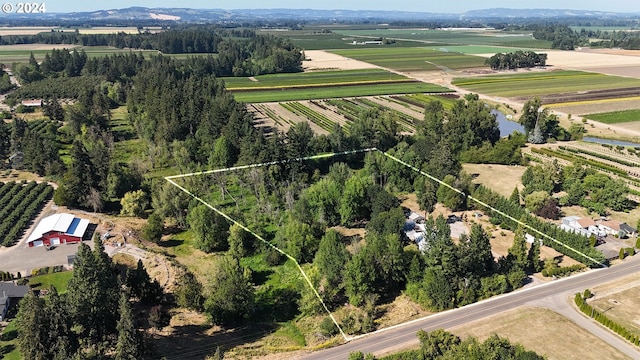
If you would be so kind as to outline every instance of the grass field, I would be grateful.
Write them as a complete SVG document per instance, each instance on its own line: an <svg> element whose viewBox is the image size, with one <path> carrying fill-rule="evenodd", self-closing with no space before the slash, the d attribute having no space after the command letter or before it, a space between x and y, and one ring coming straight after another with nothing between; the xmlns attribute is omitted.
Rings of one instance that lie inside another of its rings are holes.
<svg viewBox="0 0 640 360"><path fill-rule="evenodd" d="M346 86L332 86L288 89L276 89L256 91L234 92L234 96L236 100L247 103L274 102L333 98L382 95L397 94L420 93L429 93L450 92L451 90L437 85L419 82L407 82L403 83L392 83L388 84L382 83L377 84Z"/></svg>
<svg viewBox="0 0 640 360"><path fill-rule="evenodd" d="M473 56L454 52L446 52L424 47L417 47L415 48L402 48L396 49L384 48L366 49L336 50L331 52L339 55L370 63L399 71L420 71L458 69L485 67L485 58Z"/></svg>
<svg viewBox="0 0 640 360"><path fill-rule="evenodd" d="M29 281L29 285L37 289L48 289L53 285L60 294L66 292L68 280L72 277L72 271L65 271L32 277Z"/></svg>
<svg viewBox="0 0 640 360"><path fill-rule="evenodd" d="M115 161L125 163L130 163L132 159L140 159L144 158L145 150L145 144L143 140L138 138L135 130L127 119L127 110L126 106L122 106L111 111L112 117L109 123L110 130L112 131L114 138L114 150L113 157Z"/></svg>
<svg viewBox="0 0 640 360"><path fill-rule="evenodd" d="M472 335L482 341L494 333L509 338L510 341L519 343L529 350L534 351L545 356L550 360L623 359L628 359L625 355L605 342L561 315L546 309L531 307L522 307L485 319L479 320L449 330L453 333L464 338Z"/></svg>
<svg viewBox="0 0 640 360"><path fill-rule="evenodd" d="M531 32L508 32L497 30L473 29L465 29L449 30L437 29L433 30L427 29L386 29L364 30L335 29L334 32L346 36L357 36L380 37L425 42L433 42L448 45L489 45L538 48L551 48L551 42L533 39Z"/></svg>
<svg viewBox="0 0 640 360"><path fill-rule="evenodd" d="M261 31L260 34L270 34L289 38L295 45L305 50L347 49L360 48L380 48L380 45L371 44L353 45L353 41L361 42L369 39L358 37L345 36L334 33L326 33L310 31ZM393 44L383 45L384 48L390 48L411 47L422 46L424 45L413 41L397 41Z"/></svg>
<svg viewBox="0 0 640 360"><path fill-rule="evenodd" d="M260 75L252 78L244 77L224 77L225 85L228 90L248 88L253 88L272 87L277 88L301 85L306 86L328 84L346 84L379 81L404 80L409 78L381 69L366 69L364 70L324 71L315 72L289 73Z"/></svg>
<svg viewBox="0 0 640 360"><path fill-rule="evenodd" d="M525 96L530 97L534 96L584 91L614 89L640 86L640 80L636 79L579 71L567 71L561 70L548 72L520 72L504 75L495 75L454 79L453 84L474 92L496 96L511 97Z"/></svg>
<svg viewBox="0 0 640 360"><path fill-rule="evenodd" d="M478 176L474 178L474 183L482 184L504 196L509 197L513 191L513 190L517 185L521 190L521 179L522 175L527 168L523 166L493 165L483 164L463 164L463 170L472 175L475 174Z"/></svg>
<svg viewBox="0 0 640 360"><path fill-rule="evenodd" d="M43 60L46 54L51 52L51 49L55 48L60 49L78 49L82 48L86 53L88 57L97 57L121 53L127 53L132 52L136 53L141 52L146 58L153 54L157 54L157 51L153 50L141 50L121 49L105 46L89 46L81 47L71 44L59 44L55 45L39 44L30 44L17 47L12 45L6 46L0 46L0 62L7 64L10 64L14 62L29 62L31 52L38 61Z"/></svg>
<svg viewBox="0 0 640 360"><path fill-rule="evenodd" d="M511 47L496 46L484 45L462 45L448 46L445 45L441 46L435 46L431 48L439 51L452 52L456 52L464 54L488 54L505 53L509 53L519 51L533 51L538 52L541 50L533 48Z"/></svg>
<svg viewBox="0 0 640 360"><path fill-rule="evenodd" d="M617 111L610 112L589 114L584 116L586 118L604 123L609 124L632 122L640 121L640 110L636 109L631 110Z"/></svg>

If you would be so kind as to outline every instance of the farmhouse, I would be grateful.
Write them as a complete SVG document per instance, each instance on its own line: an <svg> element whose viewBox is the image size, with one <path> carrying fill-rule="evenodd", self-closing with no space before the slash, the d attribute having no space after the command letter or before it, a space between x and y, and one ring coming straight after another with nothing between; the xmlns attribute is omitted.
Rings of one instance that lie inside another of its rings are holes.
<svg viewBox="0 0 640 360"><path fill-rule="evenodd" d="M598 237L606 237L607 235L624 237L629 236L637 236L637 229L634 228L625 223L614 220L601 220L595 221L592 219L585 219L575 216L569 216L563 218L560 226L563 230L576 233L585 236L589 236L594 235Z"/></svg>
<svg viewBox="0 0 640 360"><path fill-rule="evenodd" d="M29 290L29 286L24 286L16 285L11 282L0 282L0 321L3 321L10 306L12 301L18 300L26 295Z"/></svg>
<svg viewBox="0 0 640 360"><path fill-rule="evenodd" d="M81 241L89 225L89 220L78 218L71 214L65 213L58 213L42 219L30 235L27 240L29 247L47 246L72 243L76 243Z"/></svg>

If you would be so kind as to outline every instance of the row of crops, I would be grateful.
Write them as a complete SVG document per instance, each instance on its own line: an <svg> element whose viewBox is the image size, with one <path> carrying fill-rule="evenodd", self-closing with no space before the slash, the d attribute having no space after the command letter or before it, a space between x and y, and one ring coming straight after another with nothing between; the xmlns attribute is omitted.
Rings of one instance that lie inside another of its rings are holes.
<svg viewBox="0 0 640 360"><path fill-rule="evenodd" d="M414 132L417 119L401 111L391 108L367 98L344 98L340 99L314 100L309 102L324 110L335 114L346 120L343 126L343 130L348 134L351 123L357 119L364 110L373 108L391 114L398 123L401 131L410 132ZM299 102L281 102L280 105L288 111L305 118L328 132L332 132L337 123L325 115ZM264 113L275 121L279 126L283 120L282 117L270 112L264 111ZM261 111L266 110L261 107Z"/></svg>
<svg viewBox="0 0 640 360"><path fill-rule="evenodd" d="M0 245L5 246L10 246L14 245L41 208L53 195L53 188L46 183L42 183L30 182L26 183L9 182L0 184Z"/></svg>
<svg viewBox="0 0 640 360"><path fill-rule="evenodd" d="M41 135L47 131L51 127L56 129L62 126L60 122L47 119L38 119L40 120L35 120L27 122L27 126L31 132L35 132Z"/></svg>
<svg viewBox="0 0 640 360"><path fill-rule="evenodd" d="M298 102L287 102L285 103L280 103L280 105L289 111L297 115L305 117L313 123L317 125L328 132L333 132L336 123L331 120L324 115L317 112L302 104Z"/></svg>

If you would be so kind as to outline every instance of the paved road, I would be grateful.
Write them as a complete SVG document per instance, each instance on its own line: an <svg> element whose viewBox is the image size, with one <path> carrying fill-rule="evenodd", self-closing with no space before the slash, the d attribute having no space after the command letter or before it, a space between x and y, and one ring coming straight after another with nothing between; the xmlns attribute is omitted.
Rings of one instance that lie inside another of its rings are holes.
<svg viewBox="0 0 640 360"><path fill-rule="evenodd" d="M640 272L640 256L636 256L621 264L611 268L594 270L568 278L555 281L542 285L521 290L482 301L468 306L439 313L398 326L379 331L333 348L312 353L302 358L327 360L334 359L347 359L349 352L358 351L365 353L381 354L392 348L408 347L418 343L416 333L421 329L428 331L440 328L450 328L497 314L527 304L548 306L551 297L553 302L562 301L574 293L636 273ZM632 347L621 347L615 346L632 358L640 358L640 352Z"/></svg>

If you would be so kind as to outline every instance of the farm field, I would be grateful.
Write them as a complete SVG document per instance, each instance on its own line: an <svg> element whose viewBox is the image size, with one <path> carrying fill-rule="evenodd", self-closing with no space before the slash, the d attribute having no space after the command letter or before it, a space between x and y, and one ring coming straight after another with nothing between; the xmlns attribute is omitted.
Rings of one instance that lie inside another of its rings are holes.
<svg viewBox="0 0 640 360"><path fill-rule="evenodd" d="M305 50L347 49L360 48L378 48L382 45L371 44L363 44L353 45L353 41L363 42L370 39L352 36L346 36L336 33L324 33L320 31L311 31L307 30L299 31L270 31L266 30L260 32L288 38L297 46ZM385 45L381 47L389 48L412 47L424 45L413 41L397 41L393 44Z"/></svg>
<svg viewBox="0 0 640 360"><path fill-rule="evenodd" d="M564 70L543 72L538 71L532 72L519 72L511 74L464 78L457 78L453 80L452 84L474 92L496 96L509 97L528 97L600 90L613 90L640 87L640 79L634 79L580 71ZM547 103L553 103L557 97L552 97ZM563 99L562 101L570 101L570 99Z"/></svg>
<svg viewBox="0 0 640 360"><path fill-rule="evenodd" d="M450 89L437 85L420 82L383 83L363 85L341 86L321 86L304 88L282 89L270 89L254 91L235 91L234 96L237 101L248 103L253 103L318 99L381 95L419 93L435 93L450 92Z"/></svg>
<svg viewBox="0 0 640 360"><path fill-rule="evenodd" d="M340 125L347 134L351 125L361 111L371 108L377 108L382 111L391 113L396 117L401 132L410 133L415 132L415 122L423 119L424 115L421 110L410 104L394 100L389 97L377 96L378 97L339 99L312 100L262 103L249 105L249 110L254 113L256 119L254 126L262 128L265 134L270 134L275 127L281 132L285 132L293 125L300 122L308 122L314 132L318 134L327 134L333 131L336 125Z"/></svg>
<svg viewBox="0 0 640 360"><path fill-rule="evenodd" d="M239 89L252 88L285 88L291 86L306 86L317 85L340 84L340 85L377 82L396 81L412 81L410 78L381 69L365 69L361 70L325 71L311 72L274 74L260 75L253 77L225 77L221 78L225 83L226 88L231 91Z"/></svg>
<svg viewBox="0 0 640 360"><path fill-rule="evenodd" d="M392 49L386 48L366 49L336 50L331 52L339 55L374 64L380 66L403 72L414 71L444 70L447 71L483 67L487 67L484 63L485 59L481 57L452 52L446 52L424 47L410 48Z"/></svg>
<svg viewBox="0 0 640 360"><path fill-rule="evenodd" d="M0 36L19 35L35 35L39 33L45 32L49 32L57 28L55 27L42 26L42 27L37 26L15 27L10 27L4 26L0 28Z"/></svg>
<svg viewBox="0 0 640 360"><path fill-rule="evenodd" d="M28 62L32 52L37 61L44 60L45 55L53 49L83 49L86 53L88 57L97 57L119 53L140 52L147 57L158 52L154 50L141 50L121 49L105 46L89 46L81 47L77 45L69 44L26 44L22 45L6 45L0 46L0 61L9 64L13 62Z"/></svg>
<svg viewBox="0 0 640 360"><path fill-rule="evenodd" d="M560 103L546 104L545 106L564 113L584 116L588 117L589 114L602 113L640 109L640 96L624 97L606 99L599 99L579 101L559 102Z"/></svg>
<svg viewBox="0 0 640 360"><path fill-rule="evenodd" d="M626 356L613 347L565 317L551 310L534 307L521 307L489 318L476 321L451 329L451 332L463 338L473 336L483 340L494 334L508 338L510 341L520 343L527 348L545 356L551 360L579 360L590 359L595 360L604 359L627 359Z"/></svg>
<svg viewBox="0 0 640 360"><path fill-rule="evenodd" d="M533 39L531 32L506 32L498 30L480 29L439 29L435 30L425 29L385 29L363 30L335 29L333 32L347 36L355 36L378 37L408 40L426 42L441 43L447 45L491 45L517 47L550 48L551 42Z"/></svg>
<svg viewBox="0 0 640 360"><path fill-rule="evenodd" d="M624 110L620 111L606 112L590 114L585 115L586 118L597 121L607 124L612 124L632 122L640 121L640 109L633 109L631 110Z"/></svg>
<svg viewBox="0 0 640 360"><path fill-rule="evenodd" d="M469 55L477 55L481 56L484 54L491 56L497 53L507 53L519 51L530 51L539 52L540 49L533 48L513 47L509 47L489 45L444 45L442 46L434 46L433 49L435 50L447 52L456 52ZM545 49L541 51L546 52Z"/></svg>

